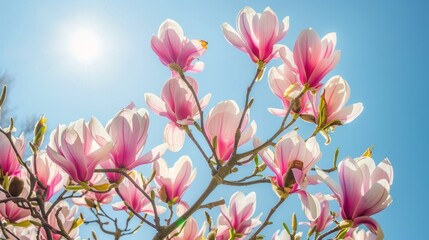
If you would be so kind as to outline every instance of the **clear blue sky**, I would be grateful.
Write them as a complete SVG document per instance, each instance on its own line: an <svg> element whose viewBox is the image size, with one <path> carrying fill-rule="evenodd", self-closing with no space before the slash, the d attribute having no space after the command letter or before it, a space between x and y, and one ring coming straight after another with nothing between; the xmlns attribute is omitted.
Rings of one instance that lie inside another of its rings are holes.
<svg viewBox="0 0 429 240"><path fill-rule="evenodd" d="M0 71L12 76L14 81L8 100L15 108L13 113L21 117L45 113L51 130L60 123L68 123L82 117L88 120L91 116L95 116L105 123L122 107L133 101L140 107L148 108L144 102L144 92L159 94L162 85L169 76L169 71L160 63L150 47L150 38L167 17L179 21L188 37L208 40L210 48L202 58L206 65L204 72L194 75L200 84L201 95L211 92L213 96L208 108L224 99L234 99L242 105L246 86L254 73L254 66L247 56L225 42L220 26L225 21L235 26L236 15L241 8L249 5L259 12L267 6L272 7L279 17L290 16L290 31L282 43L292 48L297 35L305 28L312 27L321 35L335 31L338 37L338 47L342 52L341 60L329 76L340 74L350 83L352 94L350 103L361 101L366 108L359 118L345 127L337 128L330 146L322 146L323 156L320 166L328 168L335 148L340 146L340 157L360 155L367 147L375 144L374 159L378 162L388 156L395 169L395 181L391 192L394 202L389 208L375 217L383 227L387 239L417 239L425 225L427 212L427 170L429 166L426 152L428 148L426 120L428 116L427 83L429 23L426 16L429 5L423 1L327 1L191 1L88 1L0 2ZM281 120L271 115L265 109L270 106L279 107L281 103L271 94L265 77L254 89L255 103L252 116L258 123L258 137L265 138ZM99 56L89 63L82 63L71 56L68 47L71 34L81 28L92 29L101 41ZM190 203L195 194L207 184L207 168L191 143L187 142L185 147L179 154L168 154L166 158L173 162L182 154L190 155L198 168L197 180L185 197ZM258 212L266 215L276 198L268 185L239 189L246 193L255 189L258 193ZM274 217L278 225L268 227L264 233L269 236L277 229L281 228L280 220L289 222L290 211L301 211L296 198L291 198ZM152 113L152 121L147 149L160 143L162 130L166 121ZM235 189L224 187L215 192L211 199L218 199L222 193L227 201ZM143 227L135 239L147 239L150 231ZM81 229L81 237L90 237L90 226ZM310 131L309 125L300 124L304 135ZM150 169L146 166L138 169L146 173ZM280 61L274 61L270 66L279 65Z"/></svg>

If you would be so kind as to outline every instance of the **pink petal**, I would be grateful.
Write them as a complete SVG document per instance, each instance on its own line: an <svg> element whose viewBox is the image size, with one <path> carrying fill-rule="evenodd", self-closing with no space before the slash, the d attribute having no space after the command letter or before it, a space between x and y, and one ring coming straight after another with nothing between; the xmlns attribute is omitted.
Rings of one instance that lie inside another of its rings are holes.
<svg viewBox="0 0 429 240"><path fill-rule="evenodd" d="M170 122L165 126L164 133L164 140L169 146L169 150L175 152L179 151L183 146L184 145L185 137L185 131L179 127L175 124Z"/></svg>

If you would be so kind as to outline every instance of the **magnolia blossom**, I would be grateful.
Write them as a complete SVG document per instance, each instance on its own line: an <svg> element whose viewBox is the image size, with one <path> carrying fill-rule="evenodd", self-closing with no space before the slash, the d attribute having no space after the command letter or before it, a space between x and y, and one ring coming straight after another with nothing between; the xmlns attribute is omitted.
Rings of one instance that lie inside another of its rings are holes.
<svg viewBox="0 0 429 240"><path fill-rule="evenodd" d="M75 220L75 216L78 210L77 206L70 207L66 201L61 201L58 205L54 206L53 210L51 212L48 217L48 223L56 230L61 231L58 222L59 220L61 223L63 228L72 239L81 239L78 237L79 231L78 225L74 226ZM62 235L52 232L52 240L58 240L63 239ZM42 240L48 239L44 228L40 228L40 234ZM51 203L46 203L46 209L49 209L51 207ZM58 210L58 218L56 217L57 212Z"/></svg>
<svg viewBox="0 0 429 240"><path fill-rule="evenodd" d="M91 179L95 168L100 162L107 160L109 156L109 152L112 148L113 145L110 141L103 145L99 146L92 135L98 135L98 133L91 132L92 127L87 126L99 121L92 117L88 125L83 119L71 123L67 126L63 125L58 126L57 129L52 132L49 144L46 151L49 157L69 175L75 182L86 182Z"/></svg>
<svg viewBox="0 0 429 240"><path fill-rule="evenodd" d="M46 189L45 196L46 194L45 200L48 201L56 193L61 190L66 183L67 179L65 174L60 167L51 160L48 155L45 151L39 151L37 155L36 164L35 166L33 157L30 157L28 161L31 163L31 169L34 174L37 168L37 172L36 176ZM37 183L36 185L37 188L43 191L43 189L38 187Z"/></svg>
<svg viewBox="0 0 429 240"><path fill-rule="evenodd" d="M361 224L365 224L371 231L381 237L382 232L376 221L370 217L389 206L392 201L390 194L390 188L393 182L393 169L389 160L385 158L377 167L371 157L362 157L354 159L347 158L340 163L338 169L338 173L340 185L334 182L326 173L321 170L316 170L322 181L328 185L334 193L339 203L341 210L341 215L344 220L349 220L353 222L353 227L357 227Z"/></svg>
<svg viewBox="0 0 429 240"><path fill-rule="evenodd" d="M274 57L276 57L280 47L277 43L287 34L289 27L289 17L285 17L280 23L276 14L268 7L261 13L256 13L255 10L249 7L244 7L239 13L237 17L237 32L233 27L226 23L222 24L222 29L227 40L229 42L236 47L249 55L252 61L256 63L260 61L267 63Z"/></svg>
<svg viewBox="0 0 429 240"><path fill-rule="evenodd" d="M237 192L232 195L230 200L229 207L227 207L224 205L220 206L220 214L217 220L218 229L217 233L216 240L230 240L230 232L232 229L237 240L245 239L246 236L250 234L255 227L261 224L261 222L259 219L261 215L256 217L252 218L255 211L256 205L256 193L252 192L245 196L242 192Z"/></svg>
<svg viewBox="0 0 429 240"><path fill-rule="evenodd" d="M0 162L1 174L4 175L8 174L8 176L12 176L16 175L20 173L20 168L21 166L9 140L4 134L0 134ZM24 152L25 146L25 139L23 133L17 138L12 135L12 140L20 156L22 157Z"/></svg>
<svg viewBox="0 0 429 240"><path fill-rule="evenodd" d="M12 201L8 201L0 203L0 215L1 217L6 219L10 222L15 223L17 223L24 220L28 217L29 217L31 213L29 209L18 207L18 205ZM28 185L25 185L24 189L20 195L19 197L26 198L27 198L29 187ZM4 200L7 199L5 193L1 191L0 194L0 200Z"/></svg>
<svg viewBox="0 0 429 240"><path fill-rule="evenodd" d="M318 193L315 195L318 200L320 204L321 211L319 216L314 220L309 223L307 223L310 227L311 228L315 227L315 231L318 233L322 232L324 230L331 224L332 220L332 216L330 210L329 199L328 201L327 196L322 195L321 193Z"/></svg>
<svg viewBox="0 0 429 240"><path fill-rule="evenodd" d="M231 100L221 102L210 111L207 117L205 125L205 130L209 139L213 142L215 138L216 150L216 155L220 161L228 161L234 149L234 145L236 133L242 114L236 102ZM246 143L252 138L256 131L256 124L253 120L248 128L250 117L250 112L246 112L240 129L241 135L238 144L238 147Z"/></svg>
<svg viewBox="0 0 429 240"><path fill-rule="evenodd" d="M340 56L340 51L335 49L337 39L335 33L329 33L321 39L315 31L311 29L303 30L298 37L295 44L293 53L289 51L286 47L282 48L280 55L285 63L294 68L298 75L298 79L301 85L317 89L317 88L321 86L321 80L335 67L339 60Z"/></svg>
<svg viewBox="0 0 429 240"><path fill-rule="evenodd" d="M118 188L121 197L127 204L126 206L124 202L120 202L112 204L113 209L118 211L121 210L128 210L127 205L132 208L135 212L148 214L150 215L154 215L154 211L149 199L140 191L136 188L132 182L125 178L121 183ZM143 177L134 171L129 174L140 188L144 189L146 194L150 197L151 188L148 184L145 189L143 182ZM165 211L165 208L161 206L156 206L157 212L161 214Z"/></svg>
<svg viewBox="0 0 429 240"><path fill-rule="evenodd" d="M274 67L270 69L268 76L269 86L272 92L280 99L284 109L270 108L269 107L269 111L273 114L277 116L285 116L289 107L294 112L298 114L308 112L310 107L309 102L308 92L303 94L299 99L298 102L291 107L290 105L292 100L299 96L299 95L303 89L299 84L297 74L288 64L283 64L278 67Z"/></svg>
<svg viewBox="0 0 429 240"><path fill-rule="evenodd" d="M98 205L95 204L108 204L112 201L114 193L115 193L113 189L112 190L102 193L100 192L86 191L85 195L81 197L72 198L72 202L77 205L82 206L93 207ZM105 174L101 173L95 173L90 181L89 181L92 186L107 186L109 185L109 181L107 179Z"/></svg>
<svg viewBox="0 0 429 240"><path fill-rule="evenodd" d="M321 130L325 129L339 125L343 125L351 122L362 113L363 109L362 103L356 103L345 107L345 105L349 99L351 94L349 85L342 77L337 75L328 80L321 90L322 94L320 98L321 103L317 104L317 96L312 95L311 102L312 107L309 112L314 118L314 122L318 125Z"/></svg>
<svg viewBox="0 0 429 240"><path fill-rule="evenodd" d="M192 183L196 175L196 169L193 168L191 159L187 156L182 156L175 163L172 168L168 168L167 164L163 158L159 160L153 164L153 168L156 173L155 181L158 186L159 190L159 195L162 201L166 202L173 205L174 204L181 202L181 199L184 193Z"/></svg>
<svg viewBox="0 0 429 240"><path fill-rule="evenodd" d="M179 24L173 20L167 18L161 25L158 31L158 35L152 36L151 42L151 46L153 50L158 56L161 62L172 70L177 71L177 67L183 71L199 72L203 70L204 66L203 62L198 62L194 63L193 61L203 55L207 49L207 42L203 40L191 40L184 36L183 30Z"/></svg>
<svg viewBox="0 0 429 240"><path fill-rule="evenodd" d="M345 238L343 239L348 240L377 240L377 236L371 232L370 231L366 231L363 229L362 229L358 231L358 229L355 229L354 231Z"/></svg>
<svg viewBox="0 0 429 240"><path fill-rule="evenodd" d="M150 109L158 115L167 117L170 121L166 126L164 132L164 139L169 145L171 151L178 151L182 148L185 138L185 132L182 127L184 125L192 125L194 121L199 118L199 112L197 104L191 91L184 81L179 77L172 77L164 85L161 92L161 98L153 94L149 93L145 94L145 99ZM198 84L192 77L186 77L187 80L197 95L198 95ZM199 103L202 109L204 109L210 100L211 94L208 94L202 98Z"/></svg>
<svg viewBox="0 0 429 240"><path fill-rule="evenodd" d="M267 148L259 152L259 154L266 165L272 170L275 175L272 179L273 188L280 197L286 197L291 193L298 193L301 198L304 210L308 218L312 220L316 219L320 213L320 204L316 197L310 194L305 191L307 184L308 186L307 176L312 167L318 162L321 157L320 149L315 137L312 137L306 141L295 131L293 131L283 136L279 142L275 146L274 152ZM255 148L261 144L259 140L255 139L254 144Z"/></svg>
<svg viewBox="0 0 429 240"><path fill-rule="evenodd" d="M176 228L170 235L172 237L168 239L175 240L204 240L204 235L206 228L206 224L205 221L202 227L199 232L198 229L198 225L194 218L190 217L186 221L185 225L182 230L181 227ZM178 234L178 235L175 234L179 233ZM181 230L180 232L178 231Z"/></svg>
<svg viewBox="0 0 429 240"><path fill-rule="evenodd" d="M105 130L98 120L94 120L90 127L96 141L99 145L104 145L112 141L114 145L110 152L110 157L108 161L101 163L101 167L108 169L119 168L123 168L130 170L140 165L150 163L160 158L165 152L167 148L167 144L162 144L154 148L142 156L140 156L142 152L148 136L149 120L149 113L143 108L137 109L133 103L131 104L117 113L107 124ZM116 182L122 175L115 173L106 173L107 176L111 182Z"/></svg>
<svg viewBox="0 0 429 240"><path fill-rule="evenodd" d="M291 240L291 238L289 234L288 234L286 230L282 230L280 233L280 230L278 230L273 234L272 239L273 240ZM294 240L300 240L302 236L302 232L295 233Z"/></svg>

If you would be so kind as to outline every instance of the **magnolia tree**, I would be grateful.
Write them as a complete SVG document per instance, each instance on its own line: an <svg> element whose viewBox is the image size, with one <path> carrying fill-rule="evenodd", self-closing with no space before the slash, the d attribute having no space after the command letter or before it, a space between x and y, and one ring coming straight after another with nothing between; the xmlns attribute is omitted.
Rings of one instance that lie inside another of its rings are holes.
<svg viewBox="0 0 429 240"><path fill-rule="evenodd" d="M205 111L211 97L210 92L200 99L197 80L187 76L187 72L201 72L205 65L200 61L207 49L208 43L202 40L192 40L186 37L180 25L169 18L162 23L157 34L152 37L151 46L161 61L171 72L171 78L166 81L159 96L147 92L145 99L150 111L169 120L164 129L164 142L151 149L145 149L149 124L149 112L132 104L119 111L104 127L95 117L87 121L81 119L66 125L60 125L51 133L46 147L42 147L46 128L46 120L43 116L35 125L33 141L26 144L23 135L16 136L12 117L9 127L0 129L0 164L1 172L0 206L2 239L79 239L79 226L84 223L99 227L101 231L115 239L131 234L143 234L145 228L153 228L153 239L211 239L222 240L271 238L278 240L303 238L301 231L307 231L307 238L322 239L383 239L383 232L372 216L389 206L392 200L389 194L393 179L393 169L387 158L377 164L371 157L371 148L357 158L345 158L337 164L337 150L332 169L319 169L317 165L322 156L316 136L320 133L329 145L332 130L353 121L364 110L361 103L346 105L350 95L349 84L339 75L324 81L325 77L336 65L340 57L340 51L336 49L336 33L329 33L321 39L314 29L304 29L298 37L292 50L279 43L289 31L289 17L280 20L271 9L267 8L261 13L257 13L249 6L239 11L236 28L226 23L221 26L226 40L247 55L256 65L256 72L247 89L242 107L233 100L222 101L209 110ZM257 139L257 125L250 115L254 98L252 88L263 78L266 65L274 58L281 58L282 64L269 70L266 74L271 92L280 99L282 109L270 108L269 112L283 120L267 140ZM190 157L186 155L179 157L177 161L162 159L166 151L179 152L187 139L197 148L210 170L199 169L198 175L212 176L207 186L191 200L184 201L184 196L190 185L195 183L197 172ZM257 193L236 191L232 196L221 196L219 201L209 202L209 196L221 185L246 186L254 184L270 185L278 198L277 202L263 204L268 207L263 215L255 214ZM293 215L291 224L272 223L271 218L290 195L298 195L308 221L298 229L297 217ZM297 121L307 121L315 127L311 136L302 136L294 126ZM241 171L246 164L255 164L253 173L233 181L230 175ZM332 192L309 192L307 185L326 184ZM152 170L152 174L144 175L134 170L139 165ZM281 229L274 233L264 231L269 224L277 224ZM206 221L197 221L194 215L205 211ZM33 154L26 159L23 155L26 145L30 147ZM241 146L246 143L254 146L245 152ZM214 209L218 216L210 214L203 209ZM4 103L6 92L5 86L0 101ZM120 212L112 217L109 208ZM91 237L98 239L94 231Z"/></svg>

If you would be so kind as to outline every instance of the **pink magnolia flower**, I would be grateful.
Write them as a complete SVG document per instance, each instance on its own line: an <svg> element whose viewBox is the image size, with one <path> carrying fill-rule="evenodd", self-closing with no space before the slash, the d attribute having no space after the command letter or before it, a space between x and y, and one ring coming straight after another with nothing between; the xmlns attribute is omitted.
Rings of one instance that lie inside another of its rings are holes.
<svg viewBox="0 0 429 240"><path fill-rule="evenodd" d="M323 130L340 125L343 125L351 122L361 114L363 110L363 106L362 103L356 103L345 107L345 105L349 99L351 94L349 85L342 77L337 75L328 80L321 90L322 94L320 97L320 101L324 101L324 106L320 108L320 103L317 103L317 96L312 94L311 100L311 104L312 108L310 109L309 113L314 116L314 120L317 125ZM323 114L324 118L321 119L319 115ZM324 122L319 122L321 120Z"/></svg>
<svg viewBox="0 0 429 240"><path fill-rule="evenodd" d="M161 25L158 31L158 35L152 36L151 42L151 46L153 50L158 56L161 62L166 66L175 71L177 71L175 67L179 68L183 71L199 72L203 70L204 66L203 62L193 62L203 55L207 49L207 42L203 40L191 40L184 36L183 30L179 24L173 20L167 18Z"/></svg>
<svg viewBox="0 0 429 240"><path fill-rule="evenodd" d="M317 233L319 233L326 229L331 223L332 221L332 216L330 212L330 208L329 201L326 196L324 196L320 193L319 193L315 195L318 200L320 203L321 211L319 217L313 221L310 221L310 223L305 223L308 224L311 228L315 227L316 234Z"/></svg>
<svg viewBox="0 0 429 240"><path fill-rule="evenodd" d="M181 199L184 193L192 183L196 175L196 169L193 168L191 159L187 156L182 156L175 163L172 168L168 168L167 164L163 158L159 160L153 164L153 168L156 173L155 181L159 189L159 195L162 201L166 202L172 205L181 202Z"/></svg>
<svg viewBox="0 0 429 240"><path fill-rule="evenodd" d="M323 93L319 96L316 94L308 94L310 103L309 106L300 116L305 120L316 124L319 131L326 139L326 144L329 144L331 139L329 135L329 130L333 131L336 126L340 126L351 122L361 114L363 110L363 106L362 103L357 103L344 107L350 96L350 89L348 83L341 77L337 75L328 80L326 84L318 90Z"/></svg>
<svg viewBox="0 0 429 240"><path fill-rule="evenodd" d="M229 207L227 207L224 205L220 206L220 214L217 220L218 229L217 233L216 240L226 240L230 239L230 232L232 228L237 240L245 239L246 236L250 234L255 227L261 224L261 222L259 219L261 215L256 217L252 218L254 214L256 207L256 193L252 192L245 196L242 192L237 192L232 195L230 200Z"/></svg>
<svg viewBox="0 0 429 240"><path fill-rule="evenodd" d="M77 205L80 206L84 206L91 207L96 206L97 203L101 205L102 204L109 204L112 200L115 193L113 189L108 192L102 193L87 191L85 195L81 196L83 197L72 198L72 202ZM106 175L102 173L95 173L90 181L90 185L95 186L100 186L105 184L109 184L109 182L106 177Z"/></svg>
<svg viewBox="0 0 429 240"><path fill-rule="evenodd" d="M230 25L226 23L222 24L222 29L227 40L229 42L236 47L249 55L252 61L256 63L260 61L267 64L272 58L276 57L280 47L277 43L287 34L289 27L289 17L285 17L280 23L276 14L268 7L261 13L256 13L255 10L249 7L244 7L239 13L237 17L237 31Z"/></svg>
<svg viewBox="0 0 429 240"><path fill-rule="evenodd" d="M334 193L340 205L341 215L343 219L352 221L354 227L364 224L374 233L380 236L382 232L378 224L371 216L379 212L389 206L392 201L390 194L390 188L393 182L393 169L388 159L383 160L377 167L371 157L362 157L354 159L347 158L340 163L338 169L338 174L340 183L339 187L326 173L321 170L316 170L322 181L326 183Z"/></svg>
<svg viewBox="0 0 429 240"><path fill-rule="evenodd" d="M321 157L320 148L314 136L306 141L295 131L292 131L283 136L279 142L275 146L274 152L267 148L259 152L259 154L266 165L272 170L275 175L272 179L273 188L276 194L284 198L292 193L296 193L300 196L305 213L310 220L316 219L320 213L320 204L316 197L305 191L308 184L308 174L312 167L318 162ZM255 138L254 143L255 148L261 144L259 140Z"/></svg>
<svg viewBox="0 0 429 240"><path fill-rule="evenodd" d="M194 121L200 117L197 104L193 96L191 91L183 80L179 77L172 77L164 85L161 92L161 98L153 94L149 93L145 94L145 100L151 110L157 114L168 118L171 122L166 125L164 132L164 139L169 145L171 151L178 151L182 148L185 138L185 132L182 127L182 125L192 125ZM208 94L202 98L199 103L202 109L204 109L210 100L211 94ZM186 78L198 96L198 84L192 77L186 77Z"/></svg>
<svg viewBox="0 0 429 240"><path fill-rule="evenodd" d="M119 186L118 189L123 199L127 204L129 206L135 211L139 213L143 212L144 214L154 215L153 208L148 198L146 198L144 194L135 187L133 183L126 178L125 177ZM130 175L140 188L144 189L148 196L150 196L151 188L148 184L145 189L143 182L143 177L134 171L131 171ZM124 202L120 202L112 204L113 209L118 211L121 210L126 210L128 209ZM161 206L156 206L158 213L163 213L166 209Z"/></svg>
<svg viewBox="0 0 429 240"><path fill-rule="evenodd" d="M280 99L284 109L270 108L268 109L271 113L277 116L285 116L290 106L291 101L297 97L302 92L303 88L299 83L298 79L297 74L288 64L283 64L278 67L274 67L270 69L268 76L269 86L272 92ZM308 112L310 107L309 100L309 91L300 97L298 104L291 107L291 110L296 113L299 114Z"/></svg>
<svg viewBox="0 0 429 240"><path fill-rule="evenodd" d="M1 217L6 219L10 222L15 223L17 223L24 220L28 217L29 217L31 213L29 209L25 209L20 207L15 203L12 201L5 201L7 202L0 203L0 215ZM23 192L20 195L20 197L27 198L29 187L30 186L26 185L25 184ZM7 199L5 193L1 191L0 194L0 200L4 200Z"/></svg>
<svg viewBox="0 0 429 240"><path fill-rule="evenodd" d="M106 128L103 128L99 121L95 119L90 126L92 132L97 143L101 145L104 145L112 141L114 145L110 152L110 156L109 160L101 163L101 166L106 169L119 168L123 168L130 170L140 165L150 163L160 158L165 152L167 148L167 144L162 144L154 148L142 156L140 156L147 140L149 124L149 114L144 108L137 109L132 102L130 105L120 111L107 123ZM116 182L122 175L115 173L108 173L106 174L111 182Z"/></svg>
<svg viewBox="0 0 429 240"><path fill-rule="evenodd" d="M235 134L239 124L242 113L235 101L231 100L221 102L212 109L211 110L208 115L205 124L205 130L209 139L213 140L216 136L216 155L220 161L228 161L233 151L235 139ZM250 112L246 112L240 131L241 131L241 136L237 146L243 145L251 139L255 133L257 128L256 124L253 120L248 128L250 117Z"/></svg>
<svg viewBox="0 0 429 240"><path fill-rule="evenodd" d="M100 147L97 143L92 135L100 135L97 133L91 132L91 127L87 125L91 125L98 120L92 118L88 124L82 119L71 123L67 126L63 125L58 126L57 129L52 132L49 143L46 150L49 157L69 175L75 182L86 182L91 179L95 168L100 162L107 160L109 156L109 152L112 148L113 145L110 141Z"/></svg>
<svg viewBox="0 0 429 240"><path fill-rule="evenodd" d="M37 177L46 189L45 196L46 194L45 200L48 201L56 193L61 190L66 183L67 179L65 174L60 167L51 160L48 155L45 151L39 151L36 162L36 166L34 165L34 161L33 157L28 158L31 165L31 169L34 174L37 168ZM38 188L42 191L44 189ZM38 187L37 183L36 185L37 189Z"/></svg>
<svg viewBox="0 0 429 240"><path fill-rule="evenodd" d="M21 166L15 153L8 139L4 134L0 134L0 166L2 175L14 176L20 173ZM24 152L25 146L25 139L23 133L17 138L12 135L12 140L14 144L17 149L20 156L22 157Z"/></svg>
<svg viewBox="0 0 429 240"><path fill-rule="evenodd" d="M364 231L366 230L362 229L358 231L358 229L355 229L351 234L347 234L350 235L343 239L345 239L346 240L378 240L376 235L369 231Z"/></svg>
<svg viewBox="0 0 429 240"><path fill-rule="evenodd" d="M337 39L335 33L329 33L321 39L315 31L310 28L301 32L295 44L293 54L293 60L291 55L292 53L285 48L282 51L286 50L286 53L280 53L284 62L295 68L299 78L299 82L304 86L307 86L313 88L317 88L321 86L320 81L335 67L339 60L340 56L340 51L335 49Z"/></svg>
<svg viewBox="0 0 429 240"><path fill-rule="evenodd" d="M206 228L206 226L205 221L199 232L198 230L198 225L194 218L191 217L186 220L186 223L182 230L181 228L180 234L178 230L182 227L175 228L177 229L169 235L174 237L168 239L175 240L202 240L204 239L204 235ZM178 234L178 235L175 234L179 233Z"/></svg>

